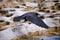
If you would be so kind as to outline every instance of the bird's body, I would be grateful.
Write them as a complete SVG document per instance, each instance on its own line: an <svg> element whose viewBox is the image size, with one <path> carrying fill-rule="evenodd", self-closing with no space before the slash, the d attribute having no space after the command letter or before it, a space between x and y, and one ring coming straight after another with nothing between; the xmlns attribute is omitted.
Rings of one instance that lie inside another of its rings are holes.
<svg viewBox="0 0 60 40"><path fill-rule="evenodd" d="M16 17L12 20L16 22L17 22L23 19L26 19L32 23L33 23L39 26L44 28L48 28L48 26L42 21L43 20L39 18L36 14L39 14L34 12L33 12L30 12L26 13L21 16Z"/></svg>

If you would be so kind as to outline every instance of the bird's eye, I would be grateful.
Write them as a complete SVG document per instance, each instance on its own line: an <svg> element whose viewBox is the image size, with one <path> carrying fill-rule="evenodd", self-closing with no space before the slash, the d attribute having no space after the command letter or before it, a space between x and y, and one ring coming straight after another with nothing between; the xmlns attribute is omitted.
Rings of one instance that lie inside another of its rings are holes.
<svg viewBox="0 0 60 40"><path fill-rule="evenodd" d="M16 29L17 31L17 28L12 29L12 30L14 33Z"/></svg>

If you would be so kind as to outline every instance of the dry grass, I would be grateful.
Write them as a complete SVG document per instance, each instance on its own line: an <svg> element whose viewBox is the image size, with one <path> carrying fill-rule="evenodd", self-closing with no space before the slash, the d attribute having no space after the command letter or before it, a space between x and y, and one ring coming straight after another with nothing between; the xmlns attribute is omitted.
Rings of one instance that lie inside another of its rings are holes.
<svg viewBox="0 0 60 40"><path fill-rule="evenodd" d="M43 36L60 36L60 27L56 28L51 28L46 30L44 34L43 32L45 31L41 32L37 31L33 33L31 32L30 32L26 35L19 36L15 38L11 39L12 40L24 40L30 38L37 38Z"/></svg>

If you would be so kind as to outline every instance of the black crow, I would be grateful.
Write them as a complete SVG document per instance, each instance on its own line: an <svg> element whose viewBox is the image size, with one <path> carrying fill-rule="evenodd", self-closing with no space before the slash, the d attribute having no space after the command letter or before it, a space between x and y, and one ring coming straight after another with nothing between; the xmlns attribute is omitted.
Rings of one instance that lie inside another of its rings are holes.
<svg viewBox="0 0 60 40"><path fill-rule="evenodd" d="M48 28L48 26L43 22L41 18L40 18L35 14L39 14L34 12L33 12L29 12L27 13L22 15L14 18L13 20L14 22L18 22L23 19L25 18L26 19L32 23L33 23L39 26L39 27Z"/></svg>

